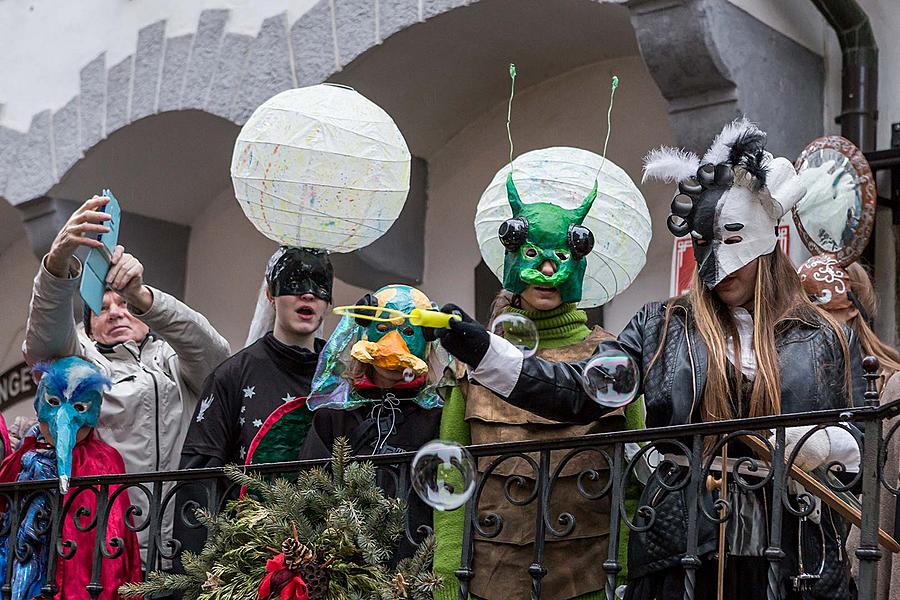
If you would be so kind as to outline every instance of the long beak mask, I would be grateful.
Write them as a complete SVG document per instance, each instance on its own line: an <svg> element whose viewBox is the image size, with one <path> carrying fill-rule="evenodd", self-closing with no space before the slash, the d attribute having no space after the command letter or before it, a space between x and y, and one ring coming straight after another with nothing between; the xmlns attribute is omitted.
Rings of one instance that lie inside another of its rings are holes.
<svg viewBox="0 0 900 600"><path fill-rule="evenodd" d="M42 373L36 394L34 405L39 421L47 427L55 450L61 494L67 493L72 475L72 454L76 445L78 432L84 427L94 429L99 418L103 391L111 385L110 380L93 365L77 357L66 357L52 362L35 365L32 372Z"/></svg>
<svg viewBox="0 0 900 600"><path fill-rule="evenodd" d="M53 437L54 447L56 452L57 468L60 487L60 493L64 494L68 492L72 471L72 454L77 438L78 431L81 426L73 421L75 409L70 405L61 405L54 420L50 424L50 432Z"/></svg>
<svg viewBox="0 0 900 600"><path fill-rule="evenodd" d="M361 340L355 343L351 350L351 356L361 362L388 370L401 372L408 368L412 370L418 377L428 372L428 367L424 360L416 356L411 352L403 338L397 330L392 330L375 342Z"/></svg>

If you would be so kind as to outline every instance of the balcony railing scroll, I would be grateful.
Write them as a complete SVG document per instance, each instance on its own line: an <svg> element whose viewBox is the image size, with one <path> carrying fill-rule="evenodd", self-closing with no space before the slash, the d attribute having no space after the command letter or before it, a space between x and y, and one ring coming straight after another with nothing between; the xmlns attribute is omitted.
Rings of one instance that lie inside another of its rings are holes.
<svg viewBox="0 0 900 600"><path fill-rule="evenodd" d="M785 560L781 534L785 514L803 517L813 511L813 497L807 492L791 493L787 482L803 441L785 457L785 427L813 426L802 441L828 426L863 432L859 444L862 460L858 473L848 473L841 464L829 464L826 470L837 476L826 483L834 494L861 493L862 512L858 550L860 598L875 598L876 567L884 551L879 545L879 514L882 494L899 497L898 474L887 469L887 449L900 433L900 400L878 406L877 394L869 391L866 407L589 435L579 438L469 446L472 455L485 463L474 493L465 506L465 530L458 572L461 599L466 598L479 561L473 547L476 537L491 538L500 534L509 511L530 511L536 530L532 564L523 566L523 576L531 579L532 598L539 599L547 566L543 563L546 537L562 539L577 534L579 523L571 512L550 510L555 486L565 465L577 457L589 456L592 463L577 476L577 492L588 501L610 501L610 529L608 560L597 566L606 578L606 598L616 599L617 576L622 567L617 554L618 542L625 529L635 532L648 531L657 525L653 501L628 513L624 490L648 468L669 469L674 475L659 482L666 493L683 493L687 510L687 540L681 563L685 570L684 599L695 598L697 571L701 565L697 538L704 521L716 525L731 518L732 506L729 497L716 499L712 507L702 501L702 490L719 477L714 459L726 443L764 448L771 460L745 455L725 464L729 481L742 490L771 489L772 499L766 557L769 563L768 600L780 598L779 574ZM14 564L36 560L43 549L14 542L25 515L30 512L39 534L50 533L47 582L42 592L49 598L56 592L55 573L59 564L83 552L92 554L92 571L87 593L94 600L102 593L101 571L113 561L121 559L123 540L106 536L106 526L116 497L127 492L133 501L138 494L145 498L149 512L132 505L127 526L135 532L147 530L146 564L150 570L169 567L182 551L182 543L163 533L166 518L178 519L182 530L202 527L192 514L200 504L216 514L237 491L224 477L221 469L198 469L133 475L91 477L72 479L70 496L62 503L54 480L0 485L0 500L7 509L0 535L9 540L6 584L0 591L3 599L10 598L10 577ZM523 460L532 475L508 474L503 491L508 505L504 511L486 512L478 509L486 480L505 462ZM411 498L409 471L413 453L358 457L373 462L401 497ZM259 473L285 476L328 462L320 460L259 465L248 468ZM81 531L96 531L94 548L83 548L61 534L67 521ZM407 526L406 536L415 544L429 534L426 529ZM188 485L203 490L202 501L180 499ZM83 494L95 499L95 509L74 508ZM711 452L707 441L716 440Z"/></svg>

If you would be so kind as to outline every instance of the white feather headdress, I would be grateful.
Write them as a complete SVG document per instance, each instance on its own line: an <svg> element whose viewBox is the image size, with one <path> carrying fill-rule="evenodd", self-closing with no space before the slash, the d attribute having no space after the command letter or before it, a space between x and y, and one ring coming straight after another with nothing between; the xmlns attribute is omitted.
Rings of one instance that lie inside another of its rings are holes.
<svg viewBox="0 0 900 600"><path fill-rule="evenodd" d="M651 178L669 183L678 183L696 176L698 168L704 164L716 164L736 162L732 153L739 152L746 145L741 143L748 140L765 143L765 134L744 116L726 125L716 137L702 159L692 152L681 149L664 146L653 150L644 157L642 183Z"/></svg>
<svg viewBox="0 0 900 600"><path fill-rule="evenodd" d="M643 161L643 171L642 184L651 178L669 183L676 183L687 180L695 176L700 165L700 158L692 152L672 147L663 146L648 152Z"/></svg>
<svg viewBox="0 0 900 600"><path fill-rule="evenodd" d="M728 161L731 150L736 141L748 135L762 133L757 126L745 117L741 117L726 125L720 133L715 138L702 160L702 164L720 164Z"/></svg>

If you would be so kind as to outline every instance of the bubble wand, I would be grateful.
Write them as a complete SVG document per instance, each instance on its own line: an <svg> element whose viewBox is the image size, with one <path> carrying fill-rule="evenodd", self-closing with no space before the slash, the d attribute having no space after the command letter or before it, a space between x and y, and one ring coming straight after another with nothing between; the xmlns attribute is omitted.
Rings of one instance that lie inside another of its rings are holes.
<svg viewBox="0 0 900 600"><path fill-rule="evenodd" d="M445 313L433 310L415 309L408 313L389 308L367 305L336 306L333 310L333 314L376 322L393 323L407 319L414 326L441 329L450 329L450 320L462 320L458 315ZM378 316L377 312L392 315L387 317Z"/></svg>

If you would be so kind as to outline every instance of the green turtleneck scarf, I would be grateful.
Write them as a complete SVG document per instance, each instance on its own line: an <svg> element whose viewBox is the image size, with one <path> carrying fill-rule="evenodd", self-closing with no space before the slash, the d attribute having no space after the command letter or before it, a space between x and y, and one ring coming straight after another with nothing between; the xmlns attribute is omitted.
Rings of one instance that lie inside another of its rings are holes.
<svg viewBox="0 0 900 600"><path fill-rule="evenodd" d="M575 303L568 303L548 311L531 311L510 307L506 308L504 312L519 314L524 316L534 322L537 327L539 337L538 348L543 349L549 349L562 347L583 341L592 332L587 325L587 314L582 310L577 309Z"/></svg>

